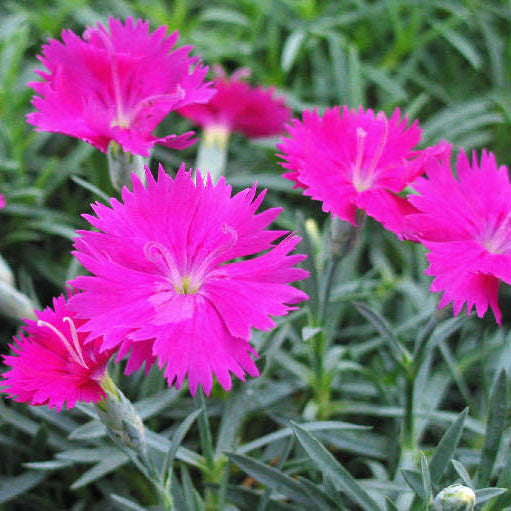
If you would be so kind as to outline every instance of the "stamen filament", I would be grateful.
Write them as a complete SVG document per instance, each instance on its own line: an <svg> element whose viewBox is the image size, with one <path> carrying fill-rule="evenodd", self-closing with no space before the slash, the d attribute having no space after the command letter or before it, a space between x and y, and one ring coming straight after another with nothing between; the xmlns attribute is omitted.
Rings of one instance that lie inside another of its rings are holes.
<svg viewBox="0 0 511 511"><path fill-rule="evenodd" d="M388 137L388 122L384 113L380 111L377 116L377 120L382 120L384 123L384 129L383 134L380 140L376 150L374 154L367 172L369 176L371 176L380 159Z"/></svg>
<svg viewBox="0 0 511 511"><path fill-rule="evenodd" d="M37 326L44 326L50 329L62 342L66 348L68 352L75 362L84 367L88 369L88 367L85 363L83 359L75 350L60 330L59 330L53 325L47 322L38 319Z"/></svg>
<svg viewBox="0 0 511 511"><path fill-rule="evenodd" d="M71 334L75 349L81 361L83 366L88 368L88 367L83 357L82 349L79 341L76 327L73 321L70 317L63 317L63 321L69 324Z"/></svg>

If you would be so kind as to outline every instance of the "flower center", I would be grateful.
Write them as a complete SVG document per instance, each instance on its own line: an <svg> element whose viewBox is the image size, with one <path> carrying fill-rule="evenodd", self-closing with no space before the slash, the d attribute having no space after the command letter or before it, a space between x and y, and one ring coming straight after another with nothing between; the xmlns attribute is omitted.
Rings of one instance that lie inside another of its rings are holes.
<svg viewBox="0 0 511 511"><path fill-rule="evenodd" d="M153 263L162 270L165 276L170 282L173 290L177 293L183 295L190 295L197 294L210 271L216 267L219 263L219 259L237 243L237 233L230 225L222 224L222 234L227 237L226 241L218 243L217 247L199 259L188 261L186 254L179 265L174 255L166 246L156 241L151 241L145 244L143 251L145 257L149 262Z"/></svg>
<svg viewBox="0 0 511 511"><path fill-rule="evenodd" d="M511 211L504 220L486 226L486 230L480 238L481 245L492 254L502 254L511 251Z"/></svg>
<svg viewBox="0 0 511 511"><path fill-rule="evenodd" d="M376 119L383 122L383 132L373 156L368 166L363 166L362 163L364 156L367 131L360 127L356 129L357 142L356 143L356 157L352 172L352 179L353 185L358 193L370 189L374 183L375 173L375 169L378 164L384 149L388 136L388 122L383 112L378 112Z"/></svg>

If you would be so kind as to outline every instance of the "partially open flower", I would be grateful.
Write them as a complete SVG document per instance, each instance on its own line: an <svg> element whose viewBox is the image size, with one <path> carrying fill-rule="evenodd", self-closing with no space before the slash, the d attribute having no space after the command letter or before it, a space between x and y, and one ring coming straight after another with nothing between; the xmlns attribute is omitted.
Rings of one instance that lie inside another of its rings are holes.
<svg viewBox="0 0 511 511"><path fill-rule="evenodd" d="M407 118L402 116L398 108L388 120L383 111L376 114L371 110L364 111L361 107L354 111L345 106L327 109L321 117L316 110L303 112L303 121L294 119L288 128L289 138L284 138L277 147L282 152L279 156L285 160L282 166L289 170L282 176L293 181L296 187L304 188L304 194L322 202L322 209L354 225L356 212L359 208L400 236L404 228L404 217L415 210L406 199L398 195L410 182L423 172L423 164L426 156L436 154L436 149L425 152L413 150L421 138L421 131L416 120L409 127Z"/></svg>
<svg viewBox="0 0 511 511"><path fill-rule="evenodd" d="M511 285L511 186L507 166L498 166L494 154L483 151L479 164L474 152L471 165L463 149L458 156L456 168L457 178L453 175L449 158L430 161L426 169L426 176L416 180L413 186L418 195L410 195L409 201L418 211L407 218L407 226L414 235L429 251L426 256L430 264L425 273L434 277L430 291L444 292L438 306L442 307L451 302L456 316L466 302L468 314L475 305L478 317L482 317L490 305L499 324L501 320L501 313L498 304L498 284L500 280Z"/></svg>
<svg viewBox="0 0 511 511"><path fill-rule="evenodd" d="M281 134L290 117L291 112L282 98L276 97L274 88L254 87L242 80L251 74L245 67L235 71L230 78L220 66L215 66L216 75L213 80L217 92L208 103L190 105L179 109L179 113L196 124L206 129L207 133L214 134L226 136L233 132L239 132L249 138L265 137Z"/></svg>
<svg viewBox="0 0 511 511"><path fill-rule="evenodd" d="M26 319L25 332L15 338L16 344L10 346L16 354L4 356L5 364L11 368L3 374L0 383L3 392L16 401L29 403L31 405L46 405L59 411L66 404L70 409L78 402L97 402L106 395L99 384L106 374L107 363L113 351L109 350L100 353L99 348L102 339L97 338L84 345L88 333L78 332L78 328L85 322L76 318L75 314L69 310L64 295L53 300L53 310L49 307L41 311L36 311L37 320Z"/></svg>
<svg viewBox="0 0 511 511"><path fill-rule="evenodd" d="M177 31L166 37L166 27L161 27L150 34L148 21L127 19L125 23L111 17L107 28L100 24L87 28L82 39L70 30L62 31L62 42L53 39L43 46L43 55L39 57L46 69L37 71L43 80L28 84L37 92L32 101L36 111L27 115L27 120L39 130L61 133L82 139L105 152L111 140L117 142L125 151L146 156L155 143L180 149L190 145L192 132L158 138L151 133L169 112L189 104L205 102L215 93L208 83L203 83L208 68L202 66L198 57L189 57L190 45L171 51L178 38Z"/></svg>
<svg viewBox="0 0 511 511"><path fill-rule="evenodd" d="M119 358L131 352L126 372L137 370L144 361L147 369L155 360L164 370L170 386L174 381L179 388L187 375L192 395L201 384L207 395L211 390L214 375L226 391L231 387L231 373L244 380L246 374L257 376L258 370L252 358L256 351L249 344L251 328L267 330L275 326L272 316L285 315L308 296L288 283L307 277L307 271L294 267L305 256L291 253L300 239L293 235L273 243L288 232L266 229L281 211L277 207L256 214L265 194L256 195L255 186L231 196L231 188L222 176L215 186L209 177L205 184L199 173L194 181L183 165L174 180L160 167L158 179L154 179L147 168L147 187L133 176L133 192L124 187L121 202L112 198L110 207L97 203L93 205L96 216L84 216L98 231L80 231L75 243L77 257L93 276L78 276L72 284L83 291L72 298L70 304L80 318L88 319L82 327L94 337L104 335L102 350L120 347Z"/></svg>

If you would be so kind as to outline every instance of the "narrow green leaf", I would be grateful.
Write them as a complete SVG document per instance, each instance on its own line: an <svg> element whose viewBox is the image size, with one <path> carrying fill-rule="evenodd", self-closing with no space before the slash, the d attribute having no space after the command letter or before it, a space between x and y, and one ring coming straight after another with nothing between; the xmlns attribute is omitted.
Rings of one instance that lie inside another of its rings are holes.
<svg viewBox="0 0 511 511"><path fill-rule="evenodd" d="M95 465L84 473L71 485L71 489L75 490L76 489L81 488L89 484L102 478L106 475L116 470L121 466L128 461L128 457L121 453L106 459Z"/></svg>
<svg viewBox="0 0 511 511"><path fill-rule="evenodd" d="M480 463L478 468L477 479L477 487L482 488L488 486L491 475L500 444L503 432L505 427L507 402L507 380L506 373L503 369L499 374L494 386L490 399L484 445L482 450Z"/></svg>
<svg viewBox="0 0 511 511"><path fill-rule="evenodd" d="M420 460L422 480L423 485L424 493L426 497L425 503L429 503L432 498L432 492L433 494L432 488L430 471L427 460L423 452L420 452Z"/></svg>
<svg viewBox="0 0 511 511"><path fill-rule="evenodd" d="M266 486L280 492L299 503L308 506L313 504L308 492L303 485L284 473L277 469L267 465L249 457L232 453L226 453L230 460L236 464L249 475Z"/></svg>
<svg viewBox="0 0 511 511"><path fill-rule="evenodd" d="M422 479L421 474L413 470L403 469L401 472L406 482L414 492L423 502L427 502L428 497L425 493Z"/></svg>
<svg viewBox="0 0 511 511"><path fill-rule="evenodd" d="M96 195L101 199L108 203L110 197L96 186L82 178L75 175L71 176L71 180L80 186Z"/></svg>
<svg viewBox="0 0 511 511"><path fill-rule="evenodd" d="M298 480L305 488L314 503L315 508L324 511L332 511L337 509L335 503L330 499L329 495L318 486L307 479L300 476L298 476Z"/></svg>
<svg viewBox="0 0 511 511"><path fill-rule="evenodd" d="M431 479L433 484L437 484L450 461L459 442L468 412L468 408L465 408L460 414L456 420L447 430L442 437L434 452L429 465L430 467Z"/></svg>
<svg viewBox="0 0 511 511"><path fill-rule="evenodd" d="M284 44L281 57L281 66L284 72L289 72L293 65L299 53L306 36L306 32L300 29L294 31L289 35Z"/></svg>
<svg viewBox="0 0 511 511"><path fill-rule="evenodd" d="M369 427L356 425L340 421L318 421L302 424L301 427L307 431L342 431L365 430L371 429ZM253 441L239 447L236 451L237 454L245 454L251 451L290 436L293 434L293 430L289 427L287 427L259 438Z"/></svg>
<svg viewBox="0 0 511 511"><path fill-rule="evenodd" d="M451 462L454 468L463 481L465 485L471 488L472 489L474 489L474 484L472 480L472 479L463 465L458 461L452 458Z"/></svg>
<svg viewBox="0 0 511 511"><path fill-rule="evenodd" d="M508 491L508 488L502 488L492 487L490 488L485 488L479 489L475 491L476 499L477 504L479 505L483 503Z"/></svg>
<svg viewBox="0 0 511 511"><path fill-rule="evenodd" d="M142 507L139 505L128 499L115 494L110 495L111 500L120 505L119 508L123 511L147 511L146 508Z"/></svg>
<svg viewBox="0 0 511 511"><path fill-rule="evenodd" d="M445 38L450 42L452 46L458 50L460 54L464 56L471 65L476 69L480 69L482 61L481 56L469 39L466 38L458 32L454 30L450 29L441 29L440 31Z"/></svg>
<svg viewBox="0 0 511 511"><path fill-rule="evenodd" d="M188 511L204 511L204 506L195 488L194 487L187 468L186 465L181 465L183 491L184 497Z"/></svg>
<svg viewBox="0 0 511 511"><path fill-rule="evenodd" d="M177 451L181 444L189 429L195 420L202 411L202 409L196 409L186 417L173 434L171 442L171 446L167 453L162 466L161 473L162 477L166 479L176 456Z"/></svg>
<svg viewBox="0 0 511 511"><path fill-rule="evenodd" d="M0 488L0 504L3 504L15 498L28 492L44 480L49 474L47 471L27 471L17 477L3 478Z"/></svg>
<svg viewBox="0 0 511 511"><path fill-rule="evenodd" d="M386 496L386 501L385 501L387 506L387 510L390 511L399 511L399 510L395 504L387 497Z"/></svg>
<svg viewBox="0 0 511 511"><path fill-rule="evenodd" d="M318 327L313 327L307 326L302 328L302 338L304 341L308 341L318 333L322 331L322 328Z"/></svg>
<svg viewBox="0 0 511 511"><path fill-rule="evenodd" d="M23 465L25 468L37 470L43 470L50 471L68 467L73 465L73 461L55 460L48 460L50 461L36 462L32 462L24 463Z"/></svg>
<svg viewBox="0 0 511 511"><path fill-rule="evenodd" d="M296 437L313 462L325 476L329 478L334 485L340 490L346 493L349 497L355 501L366 511L380 511L379 507L373 499L369 495L347 471L320 442L304 429L292 422L290 422Z"/></svg>
<svg viewBox="0 0 511 511"><path fill-rule="evenodd" d="M351 108L355 108L365 103L365 97L364 89L365 89L362 76L360 58L356 44L350 44L348 56L348 90L349 92L347 100L348 104Z"/></svg>
<svg viewBox="0 0 511 511"><path fill-rule="evenodd" d="M353 304L360 314L365 317L388 343L394 353L396 360L401 361L403 357L409 359L410 355L408 351L396 337L383 317L364 304L359 302L353 302Z"/></svg>

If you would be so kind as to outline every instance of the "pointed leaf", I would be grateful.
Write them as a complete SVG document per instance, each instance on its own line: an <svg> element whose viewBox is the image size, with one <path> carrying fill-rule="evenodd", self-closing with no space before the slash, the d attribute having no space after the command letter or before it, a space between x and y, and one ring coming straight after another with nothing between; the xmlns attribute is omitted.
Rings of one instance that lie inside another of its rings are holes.
<svg viewBox="0 0 511 511"><path fill-rule="evenodd" d="M408 360L411 357L408 351L396 337L383 317L364 304L359 302L354 302L353 304L360 314L364 316L374 327L379 333L388 343L394 355L395 359L399 362L403 361L403 357Z"/></svg>
<svg viewBox="0 0 511 511"><path fill-rule="evenodd" d="M202 409L196 409L186 417L173 434L170 448L167 453L162 466L161 473L162 477L167 478L167 473L170 471L178 450L189 429L197 417L202 411Z"/></svg>
<svg viewBox="0 0 511 511"><path fill-rule="evenodd" d="M450 461L459 442L468 412L468 408L465 408L461 413L456 420L447 430L442 437L434 452L429 465L430 467L431 479L433 484L437 484Z"/></svg>
<svg viewBox="0 0 511 511"><path fill-rule="evenodd" d="M248 474L266 486L280 492L299 503L303 504L307 506L311 506L313 502L304 486L286 474L257 460L241 455L230 453L226 453L230 460L235 463Z"/></svg>
<svg viewBox="0 0 511 511"><path fill-rule="evenodd" d="M430 472L429 466L425 456L423 452L421 452L420 455L421 468L422 480L424 490L424 494L427 496L425 502L428 503L432 497L432 488Z"/></svg>
<svg viewBox="0 0 511 511"><path fill-rule="evenodd" d="M501 371L496 381L490 398L485 439L484 445L482 450L480 463L478 469L477 487L480 488L488 486L499 447L506 420L507 396L507 379L505 371Z"/></svg>
<svg viewBox="0 0 511 511"><path fill-rule="evenodd" d="M427 495L425 494L424 487L421 475L417 472L412 470L402 469L402 474L406 482L415 493L425 502L427 502Z"/></svg>
<svg viewBox="0 0 511 511"><path fill-rule="evenodd" d="M296 437L313 462L328 479L340 490L346 493L349 497L355 501L366 511L380 511L379 507L376 503L370 496L347 471L320 442L304 429L292 422L290 422Z"/></svg>
<svg viewBox="0 0 511 511"><path fill-rule="evenodd" d="M472 489L474 489L474 484L468 472L462 464L458 461L452 458L451 463L452 463L454 468L463 481L465 485L471 488Z"/></svg>
<svg viewBox="0 0 511 511"><path fill-rule="evenodd" d="M475 491L477 504L479 505L491 499L504 493L509 490L506 488L499 488L493 487L491 488L487 488L479 489Z"/></svg>
<svg viewBox="0 0 511 511"><path fill-rule="evenodd" d="M114 502L120 505L119 509L123 511L147 511L146 508L142 507L134 502L128 499L115 494L111 494L110 497Z"/></svg>

